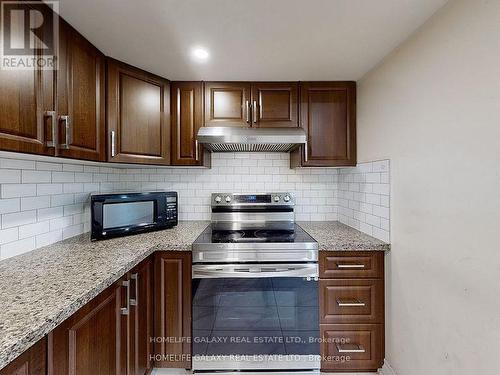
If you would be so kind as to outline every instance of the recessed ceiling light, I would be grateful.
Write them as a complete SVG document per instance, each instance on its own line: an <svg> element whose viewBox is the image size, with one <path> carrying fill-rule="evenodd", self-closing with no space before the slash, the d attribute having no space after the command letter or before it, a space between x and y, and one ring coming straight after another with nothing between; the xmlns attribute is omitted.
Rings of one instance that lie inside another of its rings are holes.
<svg viewBox="0 0 500 375"><path fill-rule="evenodd" d="M203 48L199 47L196 47L191 50L191 54L194 60L201 62L208 60L209 56L209 54L207 50Z"/></svg>

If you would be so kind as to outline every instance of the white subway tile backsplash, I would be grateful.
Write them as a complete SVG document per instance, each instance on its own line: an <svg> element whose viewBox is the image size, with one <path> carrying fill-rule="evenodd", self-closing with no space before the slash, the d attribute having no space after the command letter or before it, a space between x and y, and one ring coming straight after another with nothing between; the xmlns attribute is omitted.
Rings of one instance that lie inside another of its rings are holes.
<svg viewBox="0 0 500 375"><path fill-rule="evenodd" d="M0 184L1 190L1 198L14 198L19 197L32 196L36 195L36 184Z"/></svg>
<svg viewBox="0 0 500 375"><path fill-rule="evenodd" d="M360 164L355 168L309 168L289 169L289 153L220 153L212 155L212 169L167 167L149 168L125 168L102 166L95 164L68 164L66 160L54 158L54 162L29 161L4 158L0 159L0 212L3 232L10 243L26 245L26 251L90 230L90 214L89 205L91 193L130 190L173 190L179 193L179 218L185 220L210 220L210 193L215 192L255 192L290 191L296 197L296 220L339 220L369 234L384 239L389 237L389 161L380 161ZM4 257L3 253L13 255L21 252L19 245L12 245L0 255L0 260Z"/></svg>
<svg viewBox="0 0 500 375"><path fill-rule="evenodd" d="M35 197L25 197L21 198L21 211L50 207L50 196L39 196Z"/></svg>
<svg viewBox="0 0 500 375"><path fill-rule="evenodd" d="M390 225L389 221L390 217L390 165L389 160L378 161L358 164L357 168L340 168L341 182L337 185L339 198L338 201L340 221L374 237L389 242L390 236Z"/></svg>
<svg viewBox="0 0 500 375"><path fill-rule="evenodd" d="M12 198L8 199L0 199L0 214L10 213L20 211L20 198Z"/></svg>
<svg viewBox="0 0 500 375"><path fill-rule="evenodd" d="M15 213L3 214L2 217L2 229L14 227L18 227L24 225L34 223L37 221L37 215L36 210L31 210L29 211L23 211Z"/></svg>
<svg viewBox="0 0 500 375"><path fill-rule="evenodd" d="M20 170L10 169L0 169L0 184L7 183L20 183L21 181L21 172Z"/></svg>
<svg viewBox="0 0 500 375"><path fill-rule="evenodd" d="M1 229L0 232L0 245L11 242L16 241L19 239L19 231L18 227L12 227L14 228L5 229Z"/></svg>
<svg viewBox="0 0 500 375"><path fill-rule="evenodd" d="M12 242L6 244L0 245L0 258L1 260L25 253L32 250L36 248L35 241L35 237L31 237L25 239Z"/></svg>

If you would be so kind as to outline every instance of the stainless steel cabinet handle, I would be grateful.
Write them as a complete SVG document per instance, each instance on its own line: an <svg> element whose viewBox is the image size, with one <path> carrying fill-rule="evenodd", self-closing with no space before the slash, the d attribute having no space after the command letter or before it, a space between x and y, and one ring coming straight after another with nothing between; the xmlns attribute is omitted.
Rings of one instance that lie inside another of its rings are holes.
<svg viewBox="0 0 500 375"><path fill-rule="evenodd" d="M111 155L113 158L116 154L116 146L115 131L111 131L111 142L110 140L111 146Z"/></svg>
<svg viewBox="0 0 500 375"><path fill-rule="evenodd" d="M337 264L337 267L341 269L361 269L365 268L365 265L363 264Z"/></svg>
<svg viewBox="0 0 500 375"><path fill-rule="evenodd" d="M257 123L257 103L254 99L253 104L253 122L256 123Z"/></svg>
<svg viewBox="0 0 500 375"><path fill-rule="evenodd" d="M308 142L307 140L305 144L304 142L304 158L305 162L308 162Z"/></svg>
<svg viewBox="0 0 500 375"><path fill-rule="evenodd" d="M59 148L64 149L69 149L72 140L71 127L71 120L69 115L63 115L59 116L59 121L65 122L64 123L63 129L65 130L65 143L59 145Z"/></svg>
<svg viewBox="0 0 500 375"><path fill-rule="evenodd" d="M137 306L138 296L138 273L135 273L131 275L131 280L134 280L135 286L134 298L130 298L130 305L133 306Z"/></svg>
<svg viewBox="0 0 500 375"><path fill-rule="evenodd" d="M337 342L336 346L339 353L364 353L366 352L365 348L361 345L357 344L338 344Z"/></svg>
<svg viewBox="0 0 500 375"><path fill-rule="evenodd" d="M57 123L56 112L54 111L45 111L44 114L45 117L50 117L51 119L51 126L52 140L50 141L46 141L46 147L51 147L55 148L57 143Z"/></svg>
<svg viewBox="0 0 500 375"><path fill-rule="evenodd" d="M250 121L250 103L247 99L246 101L246 122L249 123Z"/></svg>
<svg viewBox="0 0 500 375"><path fill-rule="evenodd" d="M337 300L337 305L340 307L363 307L367 305L363 302L355 299L353 300Z"/></svg>
<svg viewBox="0 0 500 375"><path fill-rule="evenodd" d="M199 147L198 140L195 140L195 160L198 161L199 159Z"/></svg>
<svg viewBox="0 0 500 375"><path fill-rule="evenodd" d="M122 281L122 287L126 287L127 292L126 299L127 303L126 307L121 307L121 314L123 315L127 315L129 314L130 306L130 283L127 279L127 281Z"/></svg>

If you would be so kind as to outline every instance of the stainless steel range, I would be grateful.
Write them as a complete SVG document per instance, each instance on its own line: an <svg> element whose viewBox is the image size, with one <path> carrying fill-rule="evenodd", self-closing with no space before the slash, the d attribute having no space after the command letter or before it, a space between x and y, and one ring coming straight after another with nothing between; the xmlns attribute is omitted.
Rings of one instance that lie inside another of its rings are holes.
<svg viewBox="0 0 500 375"><path fill-rule="evenodd" d="M292 194L286 193L252 194L235 194L212 193L212 222L193 244L193 371L276 370L311 370L319 368L318 281L318 243L294 221L294 199Z"/></svg>

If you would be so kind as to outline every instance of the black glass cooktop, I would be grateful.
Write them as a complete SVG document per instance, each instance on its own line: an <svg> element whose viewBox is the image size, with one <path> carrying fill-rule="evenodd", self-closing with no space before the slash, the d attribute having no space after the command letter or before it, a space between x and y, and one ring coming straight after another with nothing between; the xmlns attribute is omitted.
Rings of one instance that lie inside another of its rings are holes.
<svg viewBox="0 0 500 375"><path fill-rule="evenodd" d="M237 230L227 231L213 230L210 224L200 235L196 240L195 243L264 243L293 243L316 242L313 238L299 226L295 224L294 230L290 231L280 230L268 230L264 229L256 230L247 230L241 231Z"/></svg>

